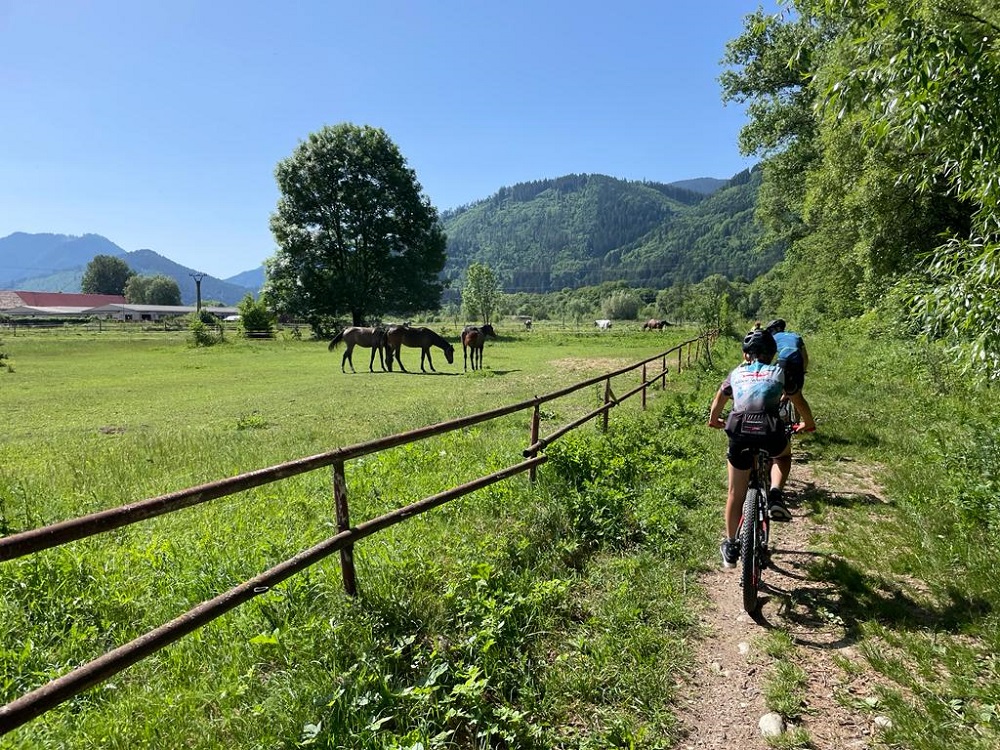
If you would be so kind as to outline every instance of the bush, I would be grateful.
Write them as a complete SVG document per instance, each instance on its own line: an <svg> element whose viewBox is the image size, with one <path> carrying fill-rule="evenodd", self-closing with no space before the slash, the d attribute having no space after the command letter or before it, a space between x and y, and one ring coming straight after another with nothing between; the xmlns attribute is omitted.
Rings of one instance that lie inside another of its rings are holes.
<svg viewBox="0 0 1000 750"><path fill-rule="evenodd" d="M217 335L212 332L212 329L199 319L194 319L189 325L191 343L195 346L211 346L218 343L219 339Z"/></svg>
<svg viewBox="0 0 1000 750"><path fill-rule="evenodd" d="M239 328L241 335L250 338L273 338L276 319L275 314L268 309L263 301L254 300L252 294L247 294L239 304L240 321Z"/></svg>

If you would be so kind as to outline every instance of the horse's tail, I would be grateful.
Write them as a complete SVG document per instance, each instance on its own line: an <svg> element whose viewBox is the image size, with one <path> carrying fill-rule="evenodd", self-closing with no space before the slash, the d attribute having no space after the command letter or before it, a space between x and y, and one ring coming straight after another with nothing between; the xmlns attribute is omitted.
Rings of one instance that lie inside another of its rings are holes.
<svg viewBox="0 0 1000 750"><path fill-rule="evenodd" d="M342 329L337 335L333 338L328 346L328 351L332 351L340 342L343 338L344 333Z"/></svg>

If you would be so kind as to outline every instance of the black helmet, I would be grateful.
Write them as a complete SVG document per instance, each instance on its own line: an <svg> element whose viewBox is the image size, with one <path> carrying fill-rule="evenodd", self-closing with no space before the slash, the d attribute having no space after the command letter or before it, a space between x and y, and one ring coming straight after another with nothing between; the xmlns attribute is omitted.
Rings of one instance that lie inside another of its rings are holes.
<svg viewBox="0 0 1000 750"><path fill-rule="evenodd" d="M773 336L769 330L762 330L756 329L749 332L745 337L743 341L742 348L743 352L749 354L755 359L762 361L768 362L773 358L777 351L777 346Z"/></svg>
<svg viewBox="0 0 1000 750"><path fill-rule="evenodd" d="M771 332L772 334L776 332L784 332L786 328L786 322L782 319L775 319L768 323L766 327L767 331Z"/></svg>

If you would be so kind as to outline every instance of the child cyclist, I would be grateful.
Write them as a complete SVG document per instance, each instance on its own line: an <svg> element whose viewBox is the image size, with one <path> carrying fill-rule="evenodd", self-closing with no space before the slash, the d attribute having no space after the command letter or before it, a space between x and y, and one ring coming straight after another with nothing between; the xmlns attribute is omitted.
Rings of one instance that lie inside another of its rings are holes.
<svg viewBox="0 0 1000 750"><path fill-rule="evenodd" d="M726 537L721 546L723 567L735 567L739 557L738 527L742 505L746 494L752 462L751 447L765 448L772 458L771 481L772 487L768 499L770 517L774 520L790 520L791 516L784 504L781 491L790 469L791 461L790 445L778 413L780 401L785 389L785 371L783 362L771 363L777 352L777 344L768 330L754 329L747 334L743 341L744 362L733 370L720 387L713 400L708 424L710 428L724 429L729 437L728 458L728 492L725 513ZM808 405L798 392L786 395L798 409L803 421L796 429L815 431L815 423ZM731 397L735 403L726 421L722 419L723 408Z"/></svg>

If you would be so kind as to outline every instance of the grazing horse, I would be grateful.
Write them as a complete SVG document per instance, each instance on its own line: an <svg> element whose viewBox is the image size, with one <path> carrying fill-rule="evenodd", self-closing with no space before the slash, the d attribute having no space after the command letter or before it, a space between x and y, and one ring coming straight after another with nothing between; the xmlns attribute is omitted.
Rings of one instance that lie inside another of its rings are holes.
<svg viewBox="0 0 1000 750"><path fill-rule="evenodd" d="M424 364L425 357L432 371L436 372L431 359L430 347L435 346L442 349L449 364L454 362L454 347L442 337L431 329L423 327L415 327L405 326L391 326L386 332L389 370L392 371L392 362L394 357L403 372L407 372L400 358L400 348L404 346L421 349L421 370L425 373Z"/></svg>
<svg viewBox="0 0 1000 750"><path fill-rule="evenodd" d="M482 370L482 359L487 327L492 331L492 327L487 325L482 327L466 326L461 333L461 340L463 348L463 372L467 369L469 349L471 351L472 369L474 371L478 369Z"/></svg>
<svg viewBox="0 0 1000 750"><path fill-rule="evenodd" d="M335 336L327 347L330 352L342 341L346 342L347 348L342 360L342 372L346 372L344 368L345 362L351 366L352 372L356 372L353 365L352 354L355 346L359 346L372 349L370 364L370 371L374 373L373 364L377 352L383 372L387 369L383 353L387 349L386 336L386 329L381 327L355 327L351 326L344 329Z"/></svg>
<svg viewBox="0 0 1000 750"><path fill-rule="evenodd" d="M642 327L643 330L661 330L667 325L668 325L666 321L661 320L657 319L649 319Z"/></svg>
<svg viewBox="0 0 1000 750"><path fill-rule="evenodd" d="M611 329L612 325L612 321L609 319L601 319L595 321L595 326L602 330L607 330Z"/></svg>

